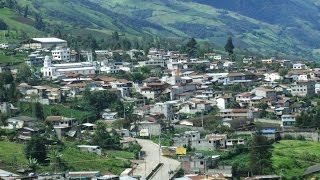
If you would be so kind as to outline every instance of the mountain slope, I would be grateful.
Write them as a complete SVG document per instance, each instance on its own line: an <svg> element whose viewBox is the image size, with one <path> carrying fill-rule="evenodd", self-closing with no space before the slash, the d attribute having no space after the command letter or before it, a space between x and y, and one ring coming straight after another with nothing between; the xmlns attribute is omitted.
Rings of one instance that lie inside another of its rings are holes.
<svg viewBox="0 0 320 180"><path fill-rule="evenodd" d="M234 36L236 47L246 51L262 54L284 56L288 55L301 57L318 58L318 52L320 37L319 8L320 10L319 0L311 0L307 1L295 0L288 0L284 1L274 0L198 0L67 0L19 0L18 3L23 7L27 4L32 11L41 13L47 21L55 23L60 23L64 25L69 33L76 34L95 34L96 36L103 37L113 31L120 31L132 36L139 36L142 34L149 34L166 37L194 37L208 40L213 43L222 47L228 36Z"/></svg>

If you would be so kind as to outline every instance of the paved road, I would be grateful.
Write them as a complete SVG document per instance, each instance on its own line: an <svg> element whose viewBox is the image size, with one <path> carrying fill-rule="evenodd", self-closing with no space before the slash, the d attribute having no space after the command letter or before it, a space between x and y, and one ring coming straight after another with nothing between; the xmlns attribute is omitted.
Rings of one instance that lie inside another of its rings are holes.
<svg viewBox="0 0 320 180"><path fill-rule="evenodd" d="M147 175L151 173L154 168L159 164L159 162L163 163L164 164L161 168L152 179L153 180L168 180L173 176L168 174L168 172L177 170L180 166L180 162L176 160L168 158L163 156L159 156L159 145L154 143L153 142L149 140L137 139L138 143L142 146L142 150L146 152L145 163L140 163L134 171L133 174L136 175L140 175L144 180ZM160 161L159 160L160 157Z"/></svg>

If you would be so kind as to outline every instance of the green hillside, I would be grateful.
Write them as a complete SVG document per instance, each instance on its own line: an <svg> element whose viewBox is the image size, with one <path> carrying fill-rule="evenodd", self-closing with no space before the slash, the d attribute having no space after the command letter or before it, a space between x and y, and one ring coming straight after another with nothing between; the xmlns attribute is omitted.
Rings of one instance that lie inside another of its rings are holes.
<svg viewBox="0 0 320 180"><path fill-rule="evenodd" d="M277 174L281 175L289 179L296 177L296 179L300 179L300 177L306 169L310 166L320 163L320 144L317 142L304 141L290 140L284 140L274 145L272 161L273 167Z"/></svg>
<svg viewBox="0 0 320 180"><path fill-rule="evenodd" d="M35 13L39 13L44 17L46 22L63 26L65 32L75 35L92 34L101 38L111 34L111 32L116 31L122 32L131 37L138 37L147 34L164 37L186 38L191 37L207 40L221 47L223 46L228 36L234 36L236 47L242 50L261 54L279 56L296 56L313 59L319 59L320 26L318 22L318 17L320 6L317 0L304 1L296 0L289 0L285 2L274 0L267 1L257 0L233 0L221 1L199 0L79 0L20 0L16 2L22 9L28 5L32 18ZM28 25L33 21L30 19L13 18L18 15L12 11L5 9L6 13L1 13L12 29L21 26L25 26L24 30L34 34L36 30Z"/></svg>

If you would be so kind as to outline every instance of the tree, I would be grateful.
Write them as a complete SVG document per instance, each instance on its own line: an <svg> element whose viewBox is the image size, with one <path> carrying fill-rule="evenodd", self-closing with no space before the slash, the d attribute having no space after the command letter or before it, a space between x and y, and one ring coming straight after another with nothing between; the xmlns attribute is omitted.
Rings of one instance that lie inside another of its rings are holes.
<svg viewBox="0 0 320 180"><path fill-rule="evenodd" d="M45 30L45 24L43 20L41 15L37 13L35 16L35 22L34 27L37 29L42 31Z"/></svg>
<svg viewBox="0 0 320 180"><path fill-rule="evenodd" d="M62 154L57 150L51 150L48 154L48 158L46 159L50 161L50 165L53 171L56 172L58 170L64 170L65 164L62 158Z"/></svg>
<svg viewBox="0 0 320 180"><path fill-rule="evenodd" d="M237 109L241 108L238 102L234 101L230 101L232 102L228 102L226 105L226 108L229 109Z"/></svg>
<svg viewBox="0 0 320 180"><path fill-rule="evenodd" d="M271 151L272 145L271 141L268 140L267 137L263 136L263 135L258 133L253 136L252 142L250 150L250 168L253 174L260 175L267 174L272 172L272 164L271 159L272 155Z"/></svg>
<svg viewBox="0 0 320 180"><path fill-rule="evenodd" d="M28 65L24 64L22 64L18 66L17 74L16 78L17 82L28 82L29 79L32 75L32 73Z"/></svg>
<svg viewBox="0 0 320 180"><path fill-rule="evenodd" d="M29 9L27 4L24 9L24 16L23 14L24 18L27 18L28 16L28 12L29 14L28 9Z"/></svg>
<svg viewBox="0 0 320 180"><path fill-rule="evenodd" d="M7 114L1 113L0 111L0 126L6 126L8 124L7 121L8 117Z"/></svg>
<svg viewBox="0 0 320 180"><path fill-rule="evenodd" d="M207 68L207 65L205 64L197 64L193 66L193 68L196 72L205 73Z"/></svg>
<svg viewBox="0 0 320 180"><path fill-rule="evenodd" d="M44 120L44 114L42 105L38 102L37 102L33 104L32 112L33 112L35 117L41 120Z"/></svg>
<svg viewBox="0 0 320 180"><path fill-rule="evenodd" d="M107 131L106 126L104 123L98 123L95 131L93 135L92 136L92 140L91 144L100 146L101 148L110 149L118 149L120 146L120 138L116 132L113 132L112 135Z"/></svg>
<svg viewBox="0 0 320 180"><path fill-rule="evenodd" d="M1 19L0 20L0 30L7 30L8 29L8 25Z"/></svg>
<svg viewBox="0 0 320 180"><path fill-rule="evenodd" d="M46 144L46 139L38 135L34 135L27 143L25 149L25 155L29 160L29 158L33 158L37 160L40 163L44 163L47 157Z"/></svg>
<svg viewBox="0 0 320 180"><path fill-rule="evenodd" d="M231 37L229 37L226 44L224 48L226 52L228 52L229 55L232 55L233 53L234 47L233 42Z"/></svg>
<svg viewBox="0 0 320 180"><path fill-rule="evenodd" d="M197 41L193 38L189 39L189 40L186 45L186 51L189 57L194 57L196 55L197 51Z"/></svg>

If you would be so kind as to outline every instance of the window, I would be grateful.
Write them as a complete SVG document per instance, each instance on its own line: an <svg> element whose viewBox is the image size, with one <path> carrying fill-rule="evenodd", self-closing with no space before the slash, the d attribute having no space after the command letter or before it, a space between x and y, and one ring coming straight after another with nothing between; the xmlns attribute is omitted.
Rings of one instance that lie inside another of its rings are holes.
<svg viewBox="0 0 320 180"><path fill-rule="evenodd" d="M208 142L211 143L211 141Z"/></svg>
<svg viewBox="0 0 320 180"><path fill-rule="evenodd" d="M200 143L200 141L197 142Z"/></svg>
<svg viewBox="0 0 320 180"><path fill-rule="evenodd" d="M200 165L203 165L205 163L202 161L200 161Z"/></svg>

